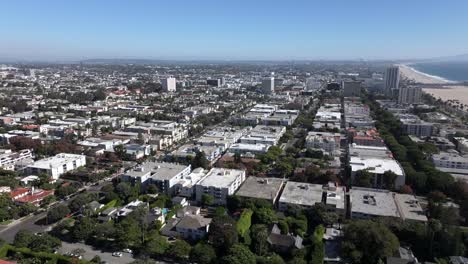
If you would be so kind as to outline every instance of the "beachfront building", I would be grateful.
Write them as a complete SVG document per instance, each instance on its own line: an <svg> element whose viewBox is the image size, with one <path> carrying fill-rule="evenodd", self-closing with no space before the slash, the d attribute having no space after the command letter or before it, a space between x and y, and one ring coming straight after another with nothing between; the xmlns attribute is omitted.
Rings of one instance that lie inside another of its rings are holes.
<svg viewBox="0 0 468 264"><path fill-rule="evenodd" d="M413 135L422 138L429 137L432 135L433 129L433 124L431 123L426 122L420 119L418 116L410 114L400 114L398 116L401 122L401 128L403 132L409 135Z"/></svg>
<svg viewBox="0 0 468 264"><path fill-rule="evenodd" d="M385 93L388 95L392 95L394 90L398 91L399 87L400 74L398 66L394 66L387 68L387 69L385 73Z"/></svg>
<svg viewBox="0 0 468 264"><path fill-rule="evenodd" d="M422 89L421 87L407 87L403 88L403 87L399 89L398 103L403 105L412 104L419 104L421 103Z"/></svg>

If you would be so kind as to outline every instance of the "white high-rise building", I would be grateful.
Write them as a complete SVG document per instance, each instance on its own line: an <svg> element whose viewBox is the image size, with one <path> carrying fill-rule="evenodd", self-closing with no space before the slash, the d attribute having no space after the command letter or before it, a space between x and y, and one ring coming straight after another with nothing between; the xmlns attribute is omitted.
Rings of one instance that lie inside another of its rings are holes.
<svg viewBox="0 0 468 264"><path fill-rule="evenodd" d="M417 104L421 103L422 88L418 87L409 87L407 88L400 88L399 90L398 103L401 104Z"/></svg>
<svg viewBox="0 0 468 264"><path fill-rule="evenodd" d="M385 93L389 95L393 94L392 93L392 89L394 89L398 90L399 88L399 79L400 81L399 67L397 66L393 66L388 68L387 69L385 75Z"/></svg>
<svg viewBox="0 0 468 264"><path fill-rule="evenodd" d="M274 93L275 82L275 78L273 77L269 77L262 80L262 89L263 93L267 94L271 94Z"/></svg>
<svg viewBox="0 0 468 264"><path fill-rule="evenodd" d="M163 79L161 80L162 84L162 87L163 91L168 92L175 92L176 90L176 79L172 77L168 77L170 78Z"/></svg>

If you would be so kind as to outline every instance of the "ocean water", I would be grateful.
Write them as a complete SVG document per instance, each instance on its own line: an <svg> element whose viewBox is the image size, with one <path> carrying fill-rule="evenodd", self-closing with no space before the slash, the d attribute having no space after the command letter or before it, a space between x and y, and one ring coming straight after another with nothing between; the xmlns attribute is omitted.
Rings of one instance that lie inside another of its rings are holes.
<svg viewBox="0 0 468 264"><path fill-rule="evenodd" d="M427 63L417 63L409 65L411 67L423 73L431 75L440 77L447 80L454 81L468 81L468 62L429 62Z"/></svg>

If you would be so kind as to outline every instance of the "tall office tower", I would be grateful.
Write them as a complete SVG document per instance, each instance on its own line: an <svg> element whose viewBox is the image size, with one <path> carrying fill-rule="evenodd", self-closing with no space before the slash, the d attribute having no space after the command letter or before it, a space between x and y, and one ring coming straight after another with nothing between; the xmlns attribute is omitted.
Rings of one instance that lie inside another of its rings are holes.
<svg viewBox="0 0 468 264"><path fill-rule="evenodd" d="M387 69L385 75L385 92L387 95L391 95L392 93L392 89L394 90L398 90L399 86L400 75L399 72L399 67L397 66L393 66L388 68Z"/></svg>
<svg viewBox="0 0 468 264"><path fill-rule="evenodd" d="M275 82L275 78L273 77L269 77L262 80L262 89L263 93L267 94L271 94L274 93Z"/></svg>
<svg viewBox="0 0 468 264"><path fill-rule="evenodd" d="M162 87L163 91L168 92L175 92L176 90L176 79L172 77L168 77L170 78L163 79L161 80L162 84Z"/></svg>
<svg viewBox="0 0 468 264"><path fill-rule="evenodd" d="M399 89L398 102L400 104L417 104L421 103L422 88L418 87L408 87L406 88L401 88Z"/></svg>

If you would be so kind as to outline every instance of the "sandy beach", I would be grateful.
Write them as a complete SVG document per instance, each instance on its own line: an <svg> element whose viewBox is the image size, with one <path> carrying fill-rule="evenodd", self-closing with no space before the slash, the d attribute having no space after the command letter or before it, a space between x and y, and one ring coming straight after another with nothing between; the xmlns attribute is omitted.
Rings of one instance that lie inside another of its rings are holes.
<svg viewBox="0 0 468 264"><path fill-rule="evenodd" d="M436 98L439 98L445 101L450 100L454 100L458 101L463 104L468 104L468 86L463 86L443 86L440 88L425 88L422 86L424 92L428 93L432 95ZM400 73L402 78L406 78L422 84L449 84L452 82L442 78L422 73L406 65L398 65L400 68Z"/></svg>
<svg viewBox="0 0 468 264"><path fill-rule="evenodd" d="M399 65L398 65L400 69L400 73L403 78L408 78L406 79L412 80L418 83L427 84L439 84L450 83L450 81L444 79L437 76L427 75L429 74L422 73L406 65L401 64Z"/></svg>

